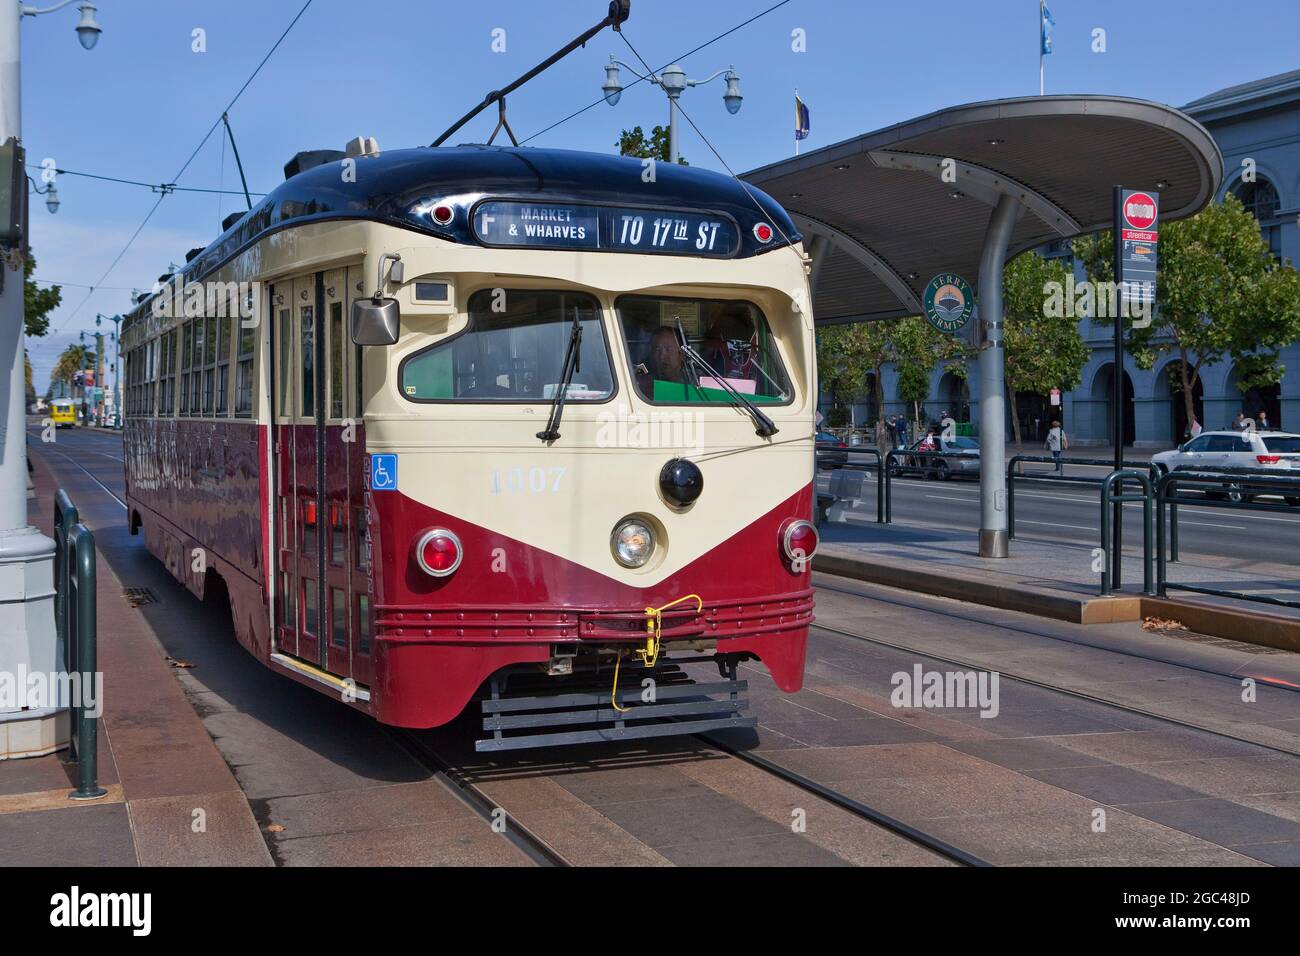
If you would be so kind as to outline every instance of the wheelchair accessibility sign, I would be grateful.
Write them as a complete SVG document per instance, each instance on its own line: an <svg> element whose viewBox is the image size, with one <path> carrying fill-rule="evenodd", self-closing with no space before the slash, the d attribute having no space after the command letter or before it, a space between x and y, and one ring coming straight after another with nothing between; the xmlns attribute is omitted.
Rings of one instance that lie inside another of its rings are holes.
<svg viewBox="0 0 1300 956"><path fill-rule="evenodd" d="M370 485L372 491L389 491L397 489L397 454L375 454L371 456Z"/></svg>

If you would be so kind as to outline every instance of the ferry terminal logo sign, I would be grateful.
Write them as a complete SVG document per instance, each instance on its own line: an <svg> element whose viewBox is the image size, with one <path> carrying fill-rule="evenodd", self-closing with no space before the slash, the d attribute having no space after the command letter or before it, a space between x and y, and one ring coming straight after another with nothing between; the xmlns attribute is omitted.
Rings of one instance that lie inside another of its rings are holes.
<svg viewBox="0 0 1300 956"><path fill-rule="evenodd" d="M974 304L974 295L970 286L963 277L952 273L943 273L936 276L928 283L923 296L923 308L927 321L937 330L946 334L955 334L965 327L971 316Z"/></svg>

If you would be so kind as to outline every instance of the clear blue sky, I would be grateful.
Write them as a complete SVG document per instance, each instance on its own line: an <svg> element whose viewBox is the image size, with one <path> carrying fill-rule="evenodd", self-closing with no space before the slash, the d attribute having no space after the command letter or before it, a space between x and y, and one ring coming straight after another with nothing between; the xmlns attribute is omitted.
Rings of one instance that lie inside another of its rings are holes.
<svg viewBox="0 0 1300 956"><path fill-rule="evenodd" d="M735 117L723 109L721 81L686 93L682 103L737 173L792 154L793 91L796 86L812 112L808 150L950 105L1034 93L1038 90L1038 0L929 0L907 3L866 0L793 0L682 62L689 75L703 77L732 63L740 75L745 105ZM315 0L230 114L251 189L268 192L282 179L282 164L301 148L339 148L354 135L374 136L383 149L426 144L491 89L505 84L604 15L605 0L498 0L465 4L424 0ZM169 182L305 0L99 0L100 43L89 53L76 42L76 6L22 23L24 138L31 163L51 156L60 168L152 182ZM1047 58L1047 93L1117 93L1179 105L1213 90L1300 67L1300 4L1293 0L1142 0L1052 0L1054 53ZM57 354L101 313L125 312L131 287L145 289L189 248L204 245L218 233L220 217L244 205L241 197L200 194L169 195L97 292L65 284L64 303L51 317L57 333L28 343L40 395ZM58 183L63 208L53 217L32 197L32 243L40 278L90 285L102 275L157 199L146 189L65 176ZM633 0L627 37L656 68L773 4L776 0ZM625 44L608 30L510 98L510 124L522 139L599 97L608 54L633 59ZM665 122L666 103L661 91L642 83L612 108L602 104L535 140L533 144L611 152L622 128ZM222 131L217 131L178 182L183 186L238 188L238 177ZM702 141L683 125L681 153L694 165L721 168ZM485 140L494 122L486 113L453 139L460 142ZM207 53L191 52L193 29L205 29ZM1092 53L1092 30L1106 30L1106 53ZM792 52L791 32L806 32L807 52ZM492 52L492 30L505 29L505 53Z"/></svg>

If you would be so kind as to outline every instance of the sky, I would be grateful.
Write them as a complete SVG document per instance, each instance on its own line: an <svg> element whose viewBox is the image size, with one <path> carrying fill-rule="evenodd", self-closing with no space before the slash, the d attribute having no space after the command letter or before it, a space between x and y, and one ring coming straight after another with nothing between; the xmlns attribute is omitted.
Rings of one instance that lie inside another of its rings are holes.
<svg viewBox="0 0 1300 956"><path fill-rule="evenodd" d="M951 105L1038 93L1039 0L790 0L679 62L693 79L734 65L745 101L736 116L724 110L722 80L686 91L681 105L736 173L792 156L795 88L811 112L811 135L801 148L815 149ZM376 137L381 149L426 145L491 90L505 85L605 16L606 0L501 0L460 5L436 0L314 0L232 108L229 117L252 192L268 192L283 180L283 164L301 149L341 148L357 135ZM23 138L31 164L50 159L61 169L134 180L238 191L239 178L224 131L218 126L178 179L177 174L306 0L98 0L99 43L85 52L76 38L77 5L22 22ZM1116 93L1180 106L1216 89L1300 68L1300 4L1295 0L1252 0L1246 5L1202 0L1051 0L1053 53L1045 59L1047 93ZM31 197L31 243L39 279L63 283L63 304L51 314L51 334L28 342L37 393L42 395L59 352L95 327L96 313L119 314L188 250L215 239L222 216L245 206L240 194L171 193L140 229L159 196L148 189L67 175L57 178L60 211L50 216L41 197ZM509 123L522 140L589 104L597 105L530 141L530 145L613 152L622 129L666 122L667 99L649 83L627 90L615 108L598 101L609 54L637 64L629 44L608 29L508 98ZM657 69L776 4L776 0L633 0L625 39ZM726 171L705 142L682 122L681 152L693 165ZM491 109L453 136L452 142L485 142L496 120ZM1094 52L1096 29L1104 30L1105 52Z"/></svg>

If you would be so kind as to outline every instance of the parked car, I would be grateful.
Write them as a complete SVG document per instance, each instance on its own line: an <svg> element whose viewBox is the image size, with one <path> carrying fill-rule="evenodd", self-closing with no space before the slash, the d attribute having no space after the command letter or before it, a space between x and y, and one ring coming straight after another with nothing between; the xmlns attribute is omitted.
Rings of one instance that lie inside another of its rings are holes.
<svg viewBox="0 0 1300 956"><path fill-rule="evenodd" d="M1164 474L1180 467L1188 467L1212 471L1225 468L1257 469L1263 472L1292 471L1300 478L1300 435L1278 431L1252 431L1223 430L1204 432L1175 449L1153 455L1151 461ZM1249 500L1254 496L1242 493L1240 486L1226 481L1223 492L1206 492L1208 497L1221 498L1226 497L1234 501ZM1300 507L1300 496L1285 496L1286 503Z"/></svg>
<svg viewBox="0 0 1300 956"><path fill-rule="evenodd" d="M827 470L845 466L848 462L848 447L840 438L828 432L818 431L815 437L815 453L817 468Z"/></svg>
<svg viewBox="0 0 1300 956"><path fill-rule="evenodd" d="M978 442L966 435L947 438L936 436L934 451L946 457L923 456L900 453L895 456L891 475L897 477L903 468L926 469L919 473L922 477L946 480L956 477L978 478L980 467ZM912 443L907 451L920 451L923 438Z"/></svg>

